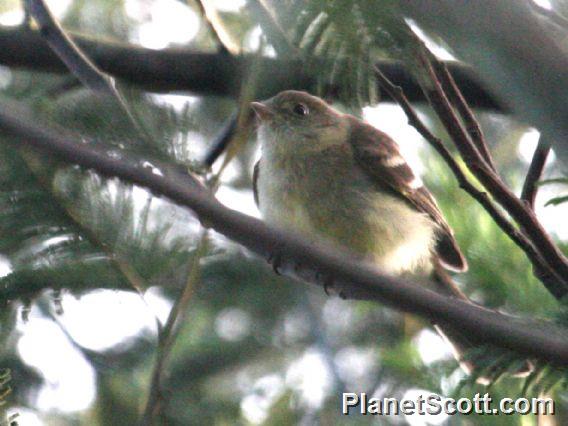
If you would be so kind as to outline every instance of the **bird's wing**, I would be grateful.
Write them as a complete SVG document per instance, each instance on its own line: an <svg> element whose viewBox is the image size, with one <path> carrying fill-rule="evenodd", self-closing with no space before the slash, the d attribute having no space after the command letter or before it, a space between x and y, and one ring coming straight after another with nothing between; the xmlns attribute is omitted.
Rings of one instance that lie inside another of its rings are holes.
<svg viewBox="0 0 568 426"><path fill-rule="evenodd" d="M254 166L252 179L254 200L257 206L258 208L259 206L258 185L258 179L260 167L260 160L258 160L255 164Z"/></svg>
<svg viewBox="0 0 568 426"><path fill-rule="evenodd" d="M398 146L389 136L375 128L352 117L350 140L356 161L371 179L389 187L397 194L419 211L428 214L437 226L437 238L436 251L442 263L446 268L456 271L465 271L467 267L467 262L462 254L450 228L439 209L435 200L429 191L425 188L401 155Z"/></svg>

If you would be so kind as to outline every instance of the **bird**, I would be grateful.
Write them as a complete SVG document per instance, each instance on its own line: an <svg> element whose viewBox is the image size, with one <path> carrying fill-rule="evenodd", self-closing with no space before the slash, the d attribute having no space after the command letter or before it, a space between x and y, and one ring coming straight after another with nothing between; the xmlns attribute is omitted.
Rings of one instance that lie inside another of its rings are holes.
<svg viewBox="0 0 568 426"><path fill-rule="evenodd" d="M295 231L310 241L337 245L350 251L363 260L370 261L385 273L434 283L432 289L446 295L469 301L447 272L465 272L469 266L451 229L430 192L404 159L396 142L385 133L355 116L338 111L320 98L303 91L286 90L267 100L251 102L257 121L257 136L261 149L261 156L254 166L253 177L253 190L256 203L264 220L278 227ZM466 371L471 373L474 367L472 363L463 359L463 354L477 345L457 327L435 323L435 327L450 344L456 357Z"/></svg>

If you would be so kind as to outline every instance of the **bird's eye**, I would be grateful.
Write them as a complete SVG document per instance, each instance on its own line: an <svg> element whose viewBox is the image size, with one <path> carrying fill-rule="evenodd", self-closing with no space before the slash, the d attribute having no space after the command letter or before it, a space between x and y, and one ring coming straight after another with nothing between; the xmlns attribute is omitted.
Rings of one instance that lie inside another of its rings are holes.
<svg viewBox="0 0 568 426"><path fill-rule="evenodd" d="M293 112L297 115L301 116L305 116L309 114L309 110L307 106L305 104L299 103L293 107Z"/></svg>

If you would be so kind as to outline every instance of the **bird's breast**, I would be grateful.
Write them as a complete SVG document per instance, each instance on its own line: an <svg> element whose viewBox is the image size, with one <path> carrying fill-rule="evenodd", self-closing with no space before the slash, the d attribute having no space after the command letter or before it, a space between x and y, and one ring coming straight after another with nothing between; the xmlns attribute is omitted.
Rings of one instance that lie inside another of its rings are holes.
<svg viewBox="0 0 568 426"><path fill-rule="evenodd" d="M336 148L333 152L285 158L261 158L257 185L260 210L266 221L281 227L297 230L315 240L331 241L374 261L387 272L398 273L415 270L429 263L431 248L434 242L434 225L428 217L412 208L407 203L370 180L355 163L350 153Z"/></svg>
<svg viewBox="0 0 568 426"><path fill-rule="evenodd" d="M257 184L259 201L259 208L266 221L282 227L289 227L303 231L311 231L312 226L309 215L309 206L306 202L304 194L306 190L305 185L307 178L305 170L301 165L286 161L266 161L263 157L259 166L260 170ZM301 186L304 181L304 187Z"/></svg>

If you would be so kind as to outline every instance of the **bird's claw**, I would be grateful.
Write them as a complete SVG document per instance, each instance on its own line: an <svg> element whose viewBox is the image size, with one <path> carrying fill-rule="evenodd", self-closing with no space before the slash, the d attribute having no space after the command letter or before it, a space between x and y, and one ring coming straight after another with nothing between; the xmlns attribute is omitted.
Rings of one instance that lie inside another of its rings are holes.
<svg viewBox="0 0 568 426"><path fill-rule="evenodd" d="M332 294L331 290L333 289L334 285L333 279L331 276L327 275L323 275L323 287L324 291L327 296L331 296ZM321 279L321 274L318 272L317 280L319 281Z"/></svg>
<svg viewBox="0 0 568 426"><path fill-rule="evenodd" d="M273 270L277 275L281 275L280 269L282 265L282 257L281 255L274 252L270 253L267 259L267 262L271 265Z"/></svg>

